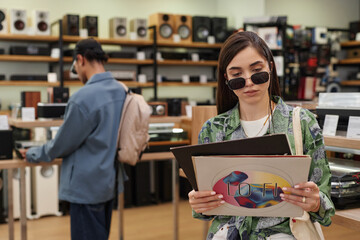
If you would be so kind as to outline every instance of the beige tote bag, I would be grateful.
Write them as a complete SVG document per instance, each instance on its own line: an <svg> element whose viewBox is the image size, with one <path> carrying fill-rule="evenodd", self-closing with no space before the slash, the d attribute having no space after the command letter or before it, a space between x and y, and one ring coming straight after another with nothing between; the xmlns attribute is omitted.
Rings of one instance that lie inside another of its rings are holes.
<svg viewBox="0 0 360 240"><path fill-rule="evenodd" d="M324 236L320 224L317 222L312 222L308 213L305 210L303 216L301 217L290 218L290 227L292 232L294 236L297 240L324 240ZM301 127L300 118L300 113L301 107L296 107L293 111L293 127L294 137L295 143L296 155L303 155L303 147Z"/></svg>

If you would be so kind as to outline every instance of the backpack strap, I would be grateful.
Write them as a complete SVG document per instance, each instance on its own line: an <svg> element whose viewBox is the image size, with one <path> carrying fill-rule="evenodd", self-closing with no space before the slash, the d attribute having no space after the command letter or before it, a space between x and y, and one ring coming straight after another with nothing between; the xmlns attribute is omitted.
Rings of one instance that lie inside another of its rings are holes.
<svg viewBox="0 0 360 240"><path fill-rule="evenodd" d="M296 155L303 155L303 145L301 128L300 115L300 113L301 107L295 107L293 110L293 127L294 139L295 145Z"/></svg>
<svg viewBox="0 0 360 240"><path fill-rule="evenodd" d="M122 84L122 86L125 90L128 94L131 90L122 82L120 81L117 81L121 86Z"/></svg>

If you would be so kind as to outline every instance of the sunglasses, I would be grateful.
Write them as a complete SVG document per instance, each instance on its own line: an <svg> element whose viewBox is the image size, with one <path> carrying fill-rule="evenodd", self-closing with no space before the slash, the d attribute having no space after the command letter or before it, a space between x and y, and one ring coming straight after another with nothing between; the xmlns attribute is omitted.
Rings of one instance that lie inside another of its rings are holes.
<svg viewBox="0 0 360 240"><path fill-rule="evenodd" d="M242 88L245 87L246 81L246 79L251 79L251 81L255 84L262 84L267 82L270 78L270 72L259 72L252 75L249 78L245 78L241 77L232 79L228 81L226 81L226 85L232 90L237 90Z"/></svg>
<svg viewBox="0 0 360 240"><path fill-rule="evenodd" d="M71 72L74 74L77 74L77 72L75 68L75 66L76 60L74 60L71 66L70 71Z"/></svg>

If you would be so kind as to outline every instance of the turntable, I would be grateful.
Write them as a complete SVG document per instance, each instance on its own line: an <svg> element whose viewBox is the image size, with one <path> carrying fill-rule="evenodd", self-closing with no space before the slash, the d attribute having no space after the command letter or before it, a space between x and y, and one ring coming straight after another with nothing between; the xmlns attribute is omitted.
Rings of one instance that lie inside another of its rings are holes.
<svg viewBox="0 0 360 240"><path fill-rule="evenodd" d="M329 161L330 169L332 174L331 181L331 196L334 203L336 207L340 209L344 208L346 204L358 202L360 199L360 162L351 160L330 158Z"/></svg>

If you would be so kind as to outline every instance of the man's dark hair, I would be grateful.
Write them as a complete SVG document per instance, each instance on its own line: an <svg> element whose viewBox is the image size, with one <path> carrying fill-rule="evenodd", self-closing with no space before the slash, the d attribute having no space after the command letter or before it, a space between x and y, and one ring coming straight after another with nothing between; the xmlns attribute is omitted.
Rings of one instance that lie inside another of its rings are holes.
<svg viewBox="0 0 360 240"><path fill-rule="evenodd" d="M99 42L92 38L88 38L90 39L85 39L78 42L74 50L74 59L76 59L77 54L79 54L85 57L89 62L95 61L103 63L107 62L108 59L108 55L103 51L101 46Z"/></svg>

